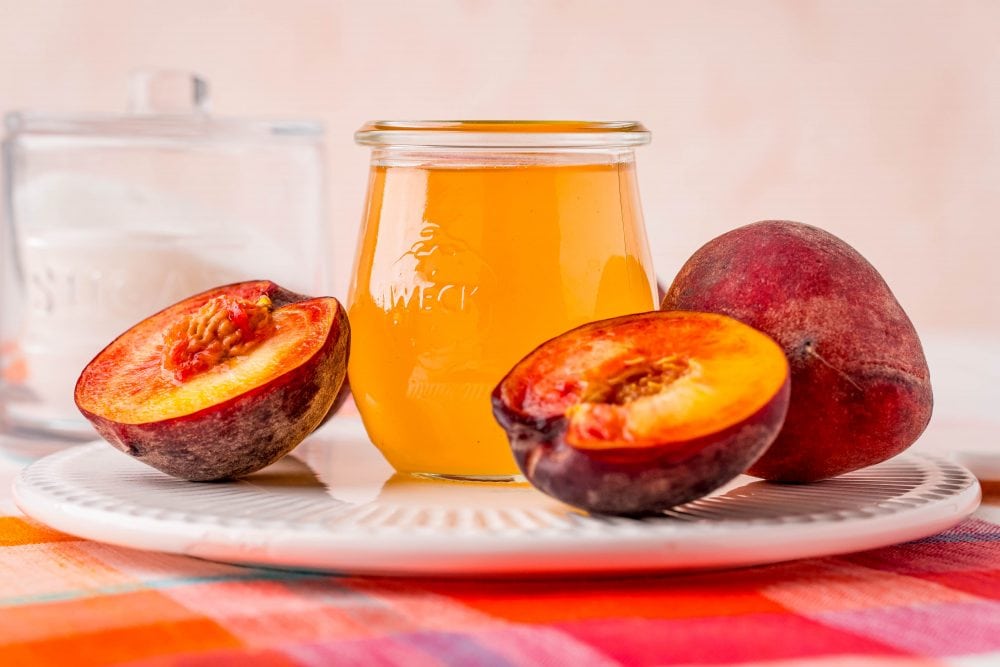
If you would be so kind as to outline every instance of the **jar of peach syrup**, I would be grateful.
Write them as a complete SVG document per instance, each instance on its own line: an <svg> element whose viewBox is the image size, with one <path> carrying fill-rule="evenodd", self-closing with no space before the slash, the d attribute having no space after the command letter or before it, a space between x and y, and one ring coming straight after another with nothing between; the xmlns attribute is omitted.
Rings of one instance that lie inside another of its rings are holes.
<svg viewBox="0 0 1000 667"><path fill-rule="evenodd" d="M348 300L353 342L349 370L353 394L370 438L398 472L449 478L495 481L514 479L518 471L505 435L492 417L490 393L512 365L542 342L585 322L654 309L656 291L636 181L634 147L648 143L651 134L639 123L630 122L511 121L369 122L356 133L357 143L373 147L365 218Z"/></svg>

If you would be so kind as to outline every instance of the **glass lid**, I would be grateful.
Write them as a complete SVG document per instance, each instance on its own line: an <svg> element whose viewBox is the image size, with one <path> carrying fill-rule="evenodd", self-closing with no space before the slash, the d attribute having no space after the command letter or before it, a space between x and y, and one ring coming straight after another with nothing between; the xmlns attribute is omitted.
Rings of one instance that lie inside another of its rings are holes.
<svg viewBox="0 0 1000 667"><path fill-rule="evenodd" d="M23 111L10 112L4 117L9 134L109 136L121 137L136 136L187 138L250 138L254 137L269 138L285 136L319 138L323 135L323 123L311 120L272 120L220 118L210 114L209 88L206 80L189 72L154 70L139 70L130 77L128 113L54 114Z"/></svg>

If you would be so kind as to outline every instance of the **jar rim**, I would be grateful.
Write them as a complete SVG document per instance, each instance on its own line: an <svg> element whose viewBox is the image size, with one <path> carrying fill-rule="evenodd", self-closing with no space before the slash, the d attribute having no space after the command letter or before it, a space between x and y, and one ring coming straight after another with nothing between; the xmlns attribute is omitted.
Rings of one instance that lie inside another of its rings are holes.
<svg viewBox="0 0 1000 667"><path fill-rule="evenodd" d="M378 120L365 123L355 134L357 144L380 147L400 146L432 148L437 147L460 148L612 148L632 147L649 144L651 132L638 121L526 120Z"/></svg>

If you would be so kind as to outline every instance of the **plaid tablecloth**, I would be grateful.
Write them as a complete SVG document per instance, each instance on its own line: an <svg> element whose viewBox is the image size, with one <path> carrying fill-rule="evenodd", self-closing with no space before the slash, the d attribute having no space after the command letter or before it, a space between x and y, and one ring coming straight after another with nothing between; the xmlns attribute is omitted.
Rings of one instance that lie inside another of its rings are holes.
<svg viewBox="0 0 1000 667"><path fill-rule="evenodd" d="M973 518L936 537L870 552L723 572L626 579L519 582L470 582L332 577L251 569L109 546L58 533L21 516L7 500L0 507L0 595L0 667L41 664L240 665L586 666L591 665L831 665L894 666L929 665L1000 666L1000 496L987 494L987 503Z"/></svg>

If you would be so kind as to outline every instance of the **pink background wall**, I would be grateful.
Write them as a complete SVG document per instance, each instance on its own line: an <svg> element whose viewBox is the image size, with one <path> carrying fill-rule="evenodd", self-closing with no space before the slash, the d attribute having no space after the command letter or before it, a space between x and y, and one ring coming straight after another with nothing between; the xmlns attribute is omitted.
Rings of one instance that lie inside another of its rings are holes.
<svg viewBox="0 0 1000 667"><path fill-rule="evenodd" d="M215 112L228 115L319 117L327 122L336 291L344 293L364 194L367 151L352 144L352 131L369 118L579 118L643 120L655 136L639 157L641 189L656 267L668 280L693 249L724 230L768 216L795 219L824 227L851 242L880 269L919 328L1000 332L1000 293L996 270L1000 233L1000 2L899 1L619 2L509 1L368 2L172 0L0 0L0 108L64 111L125 109L128 71L143 66L196 69L211 80Z"/></svg>

